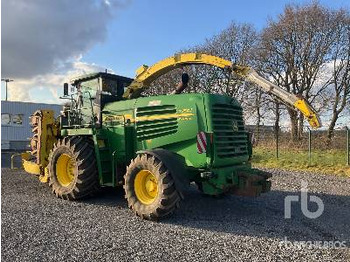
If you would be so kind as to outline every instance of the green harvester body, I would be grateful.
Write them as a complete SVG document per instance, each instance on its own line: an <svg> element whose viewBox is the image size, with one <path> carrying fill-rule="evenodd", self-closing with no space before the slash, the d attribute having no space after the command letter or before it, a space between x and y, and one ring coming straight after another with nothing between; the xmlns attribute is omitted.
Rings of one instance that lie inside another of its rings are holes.
<svg viewBox="0 0 350 262"><path fill-rule="evenodd" d="M224 95L210 94L190 94L162 95L125 100L120 96L124 92L120 90L129 83L130 79L104 73L100 73L75 80L73 85L80 88L80 96L81 104L78 110L72 108L66 111L66 117L61 117L61 136L89 136L93 139L99 172L99 178L101 186L111 186L116 187L122 184L124 172L131 160L141 152L167 153L168 161L176 170L175 179L180 186L195 182L205 194L216 195L226 192L235 194L255 196L270 190L269 175L251 167L250 160L252 149L248 134L245 130L243 120L242 108L236 99Z"/></svg>

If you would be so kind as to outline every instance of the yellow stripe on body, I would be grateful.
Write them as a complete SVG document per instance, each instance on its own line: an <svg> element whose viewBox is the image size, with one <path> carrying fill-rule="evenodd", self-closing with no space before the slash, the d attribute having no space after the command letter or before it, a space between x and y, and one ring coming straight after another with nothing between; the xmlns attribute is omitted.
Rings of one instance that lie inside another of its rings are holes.
<svg viewBox="0 0 350 262"><path fill-rule="evenodd" d="M161 119L177 118L182 117L190 117L194 115L193 113L173 113L175 114L170 114L146 116L136 117L136 122L145 121L149 121ZM133 123L135 122L135 118L133 118L131 114L126 114L122 116L127 120L131 122L129 123ZM110 119L106 119L105 117L104 121L110 120L114 120L113 117L119 117L117 116L110 116L109 115Z"/></svg>
<svg viewBox="0 0 350 262"><path fill-rule="evenodd" d="M136 122L143 121L148 121L162 119L174 118L183 117L187 117L195 115L192 113L176 113L174 114L168 114L160 115L146 116L138 117L136 118Z"/></svg>

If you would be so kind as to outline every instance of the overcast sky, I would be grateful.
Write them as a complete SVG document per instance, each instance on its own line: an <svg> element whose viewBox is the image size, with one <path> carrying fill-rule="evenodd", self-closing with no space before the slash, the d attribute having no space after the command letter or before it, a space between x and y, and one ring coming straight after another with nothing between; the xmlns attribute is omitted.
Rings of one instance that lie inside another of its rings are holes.
<svg viewBox="0 0 350 262"><path fill-rule="evenodd" d="M136 69L143 64L152 64L157 61L173 54L178 50L200 44L206 39L226 28L232 21L240 23L251 23L259 30L264 27L268 18L274 18L283 11L284 6L292 1L260 0L235 1L229 0L181 0L173 1L151 0L64 0L55 1L45 0L3 0L1 14L1 77L12 78L16 81L10 83L9 97L13 100L36 101L51 103L57 103L62 91L62 84L74 76L79 74L107 69L118 74L133 77ZM336 8L343 7L350 8L349 0L333 0L331 1L319 1L323 4ZM300 0L292 3L305 3L310 1ZM4 96L4 87L2 83L2 99Z"/></svg>

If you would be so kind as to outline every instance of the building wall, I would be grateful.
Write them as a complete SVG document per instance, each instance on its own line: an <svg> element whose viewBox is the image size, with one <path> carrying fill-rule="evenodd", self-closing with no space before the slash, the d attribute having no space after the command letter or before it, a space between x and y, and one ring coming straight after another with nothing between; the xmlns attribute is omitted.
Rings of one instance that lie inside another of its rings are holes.
<svg viewBox="0 0 350 262"><path fill-rule="evenodd" d="M59 116L59 112L63 107L60 105L55 104L33 103L27 102L7 101L1 101L1 148L9 150L23 150L29 148L29 140L32 135L31 130L30 121L30 117L32 113L39 109L51 109L55 111L55 117Z"/></svg>

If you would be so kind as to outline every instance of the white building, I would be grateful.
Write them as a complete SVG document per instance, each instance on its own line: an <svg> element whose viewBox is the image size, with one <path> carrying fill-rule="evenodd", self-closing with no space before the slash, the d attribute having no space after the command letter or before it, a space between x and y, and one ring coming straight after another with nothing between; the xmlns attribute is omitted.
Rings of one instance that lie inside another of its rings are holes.
<svg viewBox="0 0 350 262"><path fill-rule="evenodd" d="M33 103L27 102L9 101L1 101L1 150L28 150L29 146L30 138L32 135L30 123L30 117L32 113L39 109L51 109L55 111L55 117L59 116L59 112L63 107L60 105L55 104Z"/></svg>

